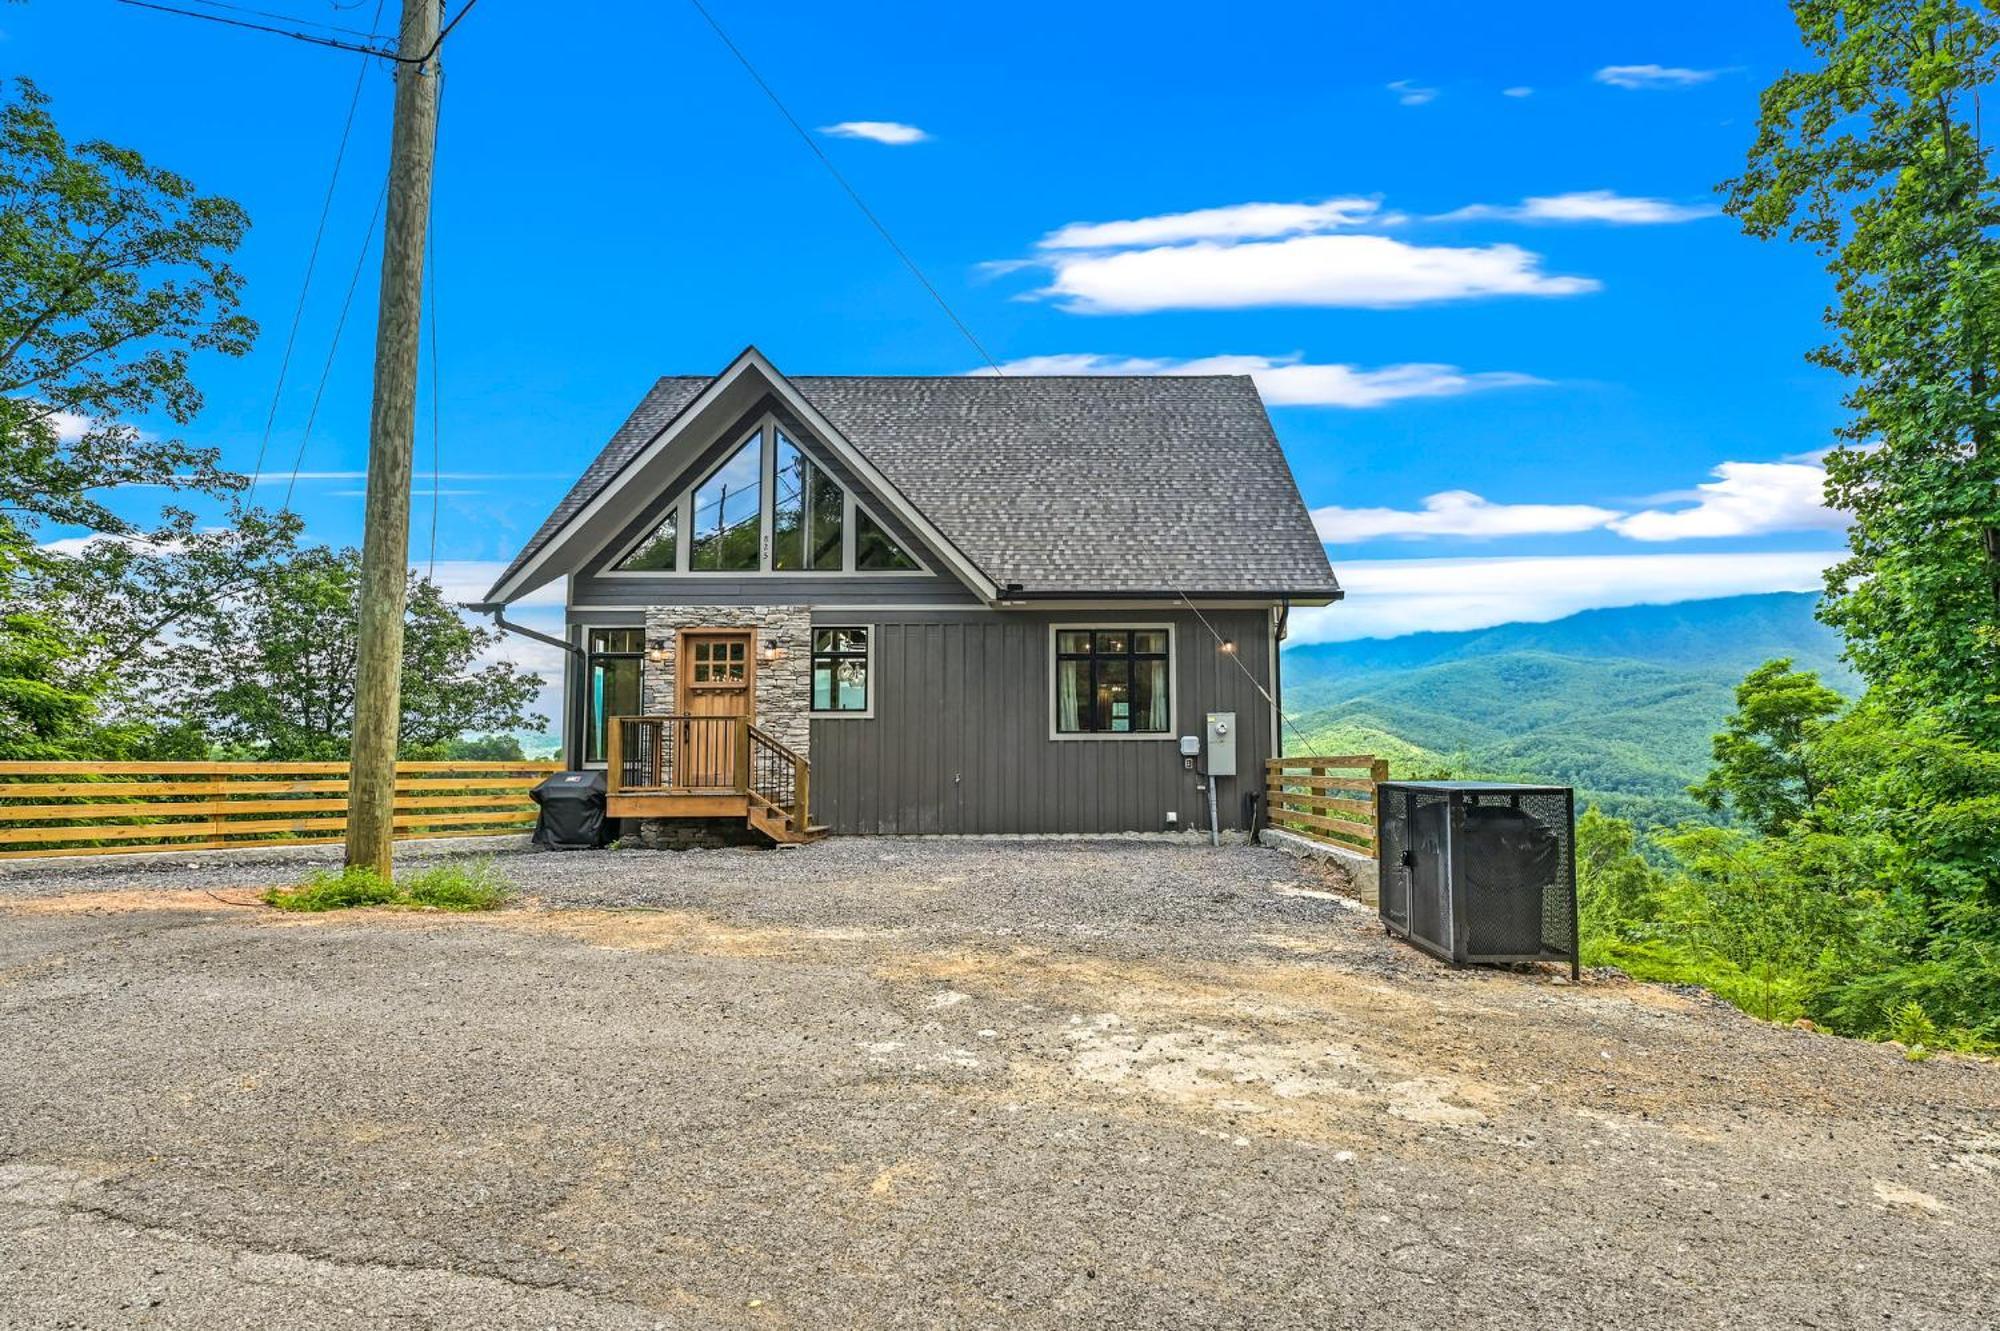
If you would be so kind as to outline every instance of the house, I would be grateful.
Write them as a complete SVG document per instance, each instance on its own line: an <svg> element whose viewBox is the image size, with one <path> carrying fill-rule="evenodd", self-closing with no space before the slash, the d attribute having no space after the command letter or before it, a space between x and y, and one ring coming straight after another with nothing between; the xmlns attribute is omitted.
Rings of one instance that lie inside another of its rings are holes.
<svg viewBox="0 0 2000 1331"><path fill-rule="evenodd" d="M608 768L614 815L652 819L732 819L782 841L833 833L1109 833L1209 826L1203 773L1234 744L1234 775L1217 778L1217 827L1245 827L1245 795L1261 791L1265 759L1278 753L1279 647L1292 607L1327 604L1342 595L1254 386L1247 377L786 377L753 347L715 376L661 378L475 608L496 615L546 583L567 576L566 762ZM1182 737L1223 741L1185 759Z"/></svg>

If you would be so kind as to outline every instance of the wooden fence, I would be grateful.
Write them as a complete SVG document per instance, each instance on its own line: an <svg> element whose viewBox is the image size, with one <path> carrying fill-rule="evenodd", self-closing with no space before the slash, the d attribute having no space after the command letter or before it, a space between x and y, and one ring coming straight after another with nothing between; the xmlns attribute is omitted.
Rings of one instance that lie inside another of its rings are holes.
<svg viewBox="0 0 2000 1331"><path fill-rule="evenodd" d="M343 762L52 762L0 761L0 858L172 851L263 844L321 844L344 839L348 765ZM397 837L488 835L526 829L536 816L527 791L557 767L554 763L398 762L392 823Z"/></svg>
<svg viewBox="0 0 2000 1331"><path fill-rule="evenodd" d="M1266 786L1268 825L1369 854L1376 853L1376 786L1388 776L1388 761L1369 755L1278 757L1267 761Z"/></svg>

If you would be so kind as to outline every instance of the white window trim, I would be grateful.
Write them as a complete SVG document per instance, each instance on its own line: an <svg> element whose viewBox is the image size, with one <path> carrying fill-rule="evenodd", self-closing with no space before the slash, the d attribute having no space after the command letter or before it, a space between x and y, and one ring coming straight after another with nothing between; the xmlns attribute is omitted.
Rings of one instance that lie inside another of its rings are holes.
<svg viewBox="0 0 2000 1331"><path fill-rule="evenodd" d="M877 694L876 655L876 624L841 621L811 624L808 629L806 685L809 718L815 720L874 720ZM862 711L840 710L820 710L813 707L813 635L821 630L860 629L865 632L866 707Z"/></svg>
<svg viewBox="0 0 2000 1331"><path fill-rule="evenodd" d="M1047 640L1047 672L1048 738L1052 741L1174 742L1179 711L1177 638L1174 625L1168 622L1144 622L1122 623L1099 621L1054 623L1050 624ZM1063 631L1103 631L1108 630L1160 630L1167 634L1169 727L1162 732L1063 732L1058 729L1059 708L1057 635Z"/></svg>
<svg viewBox="0 0 2000 1331"><path fill-rule="evenodd" d="M830 581L839 578L882 579L933 577L937 574L905 540L895 539L915 567L909 569L865 570L857 568L856 513L866 513L884 532L895 533L871 506L860 502L853 487L836 479L844 496L841 569L773 569L776 435L785 428L774 414L766 413L753 429L743 434L718 460L675 494L672 506L676 515L676 558L674 570L630 570L617 567L656 533L665 511L613 557L605 561L596 576L614 579L653 579L682 576L699 579L728 579L799 578ZM753 570L692 569L690 561L695 538L692 528L695 494L754 439L760 450L760 566ZM814 451L785 429L788 440L816 466L829 470Z"/></svg>

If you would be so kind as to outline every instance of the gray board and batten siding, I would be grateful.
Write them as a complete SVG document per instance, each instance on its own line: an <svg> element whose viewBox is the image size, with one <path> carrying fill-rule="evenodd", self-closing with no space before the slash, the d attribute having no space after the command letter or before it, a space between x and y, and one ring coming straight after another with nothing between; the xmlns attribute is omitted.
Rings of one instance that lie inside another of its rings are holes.
<svg viewBox="0 0 2000 1331"><path fill-rule="evenodd" d="M1235 659L1221 650L1198 618L1188 611L992 611L847 614L816 608L815 626L868 623L875 634L872 720L815 718L811 724L813 818L840 833L895 834L1096 833L1164 830L1170 809L1182 828L1206 826L1205 800L1194 772L1183 769L1176 738L1202 734L1206 712L1234 711L1238 722L1238 776L1218 785L1219 824L1224 830L1243 829L1242 794L1261 789L1265 760L1272 755L1269 703L1258 689L1268 671L1271 619L1265 610L1205 610L1216 631L1237 644ZM1058 624L1100 626L1168 624L1173 629L1174 729L1167 737L1052 737L1051 627Z"/></svg>

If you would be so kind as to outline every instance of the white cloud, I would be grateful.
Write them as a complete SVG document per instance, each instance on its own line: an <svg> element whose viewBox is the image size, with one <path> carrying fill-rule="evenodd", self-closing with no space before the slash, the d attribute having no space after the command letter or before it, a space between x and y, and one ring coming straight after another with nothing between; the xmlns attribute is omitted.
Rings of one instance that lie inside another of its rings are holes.
<svg viewBox="0 0 2000 1331"><path fill-rule="evenodd" d="M1062 354L1023 358L1003 364L998 372L1012 376L1053 375L1250 375L1268 404L1370 408L1409 398L1441 397L1500 388L1538 385L1546 382L1529 375L1509 372L1470 372L1442 364L1401 364L1367 368L1344 364L1308 364L1297 354L1286 357L1220 355L1182 360L1078 354ZM991 375L993 370L979 370L974 374Z"/></svg>
<svg viewBox="0 0 2000 1331"><path fill-rule="evenodd" d="M1061 254L1051 257L1052 280L1040 294L1058 299L1066 310L1083 313L1128 313L1178 309L1214 309L1278 306L1388 308L1501 295L1562 296L1596 291L1602 285L1592 278L1545 274L1539 256L1518 246L1450 247L1422 246L1376 235L1306 235L1273 242L1226 245L1208 242L1101 253Z"/></svg>
<svg viewBox="0 0 2000 1331"><path fill-rule="evenodd" d="M1713 469L1714 480L1700 484L1684 498L1693 501L1687 508L1650 508L1610 522L1612 529L1630 539L1653 542L1698 538L1731 537L1800 530L1843 530L1848 525L1845 515L1824 505L1825 471L1809 462L1725 462Z"/></svg>
<svg viewBox="0 0 2000 1331"><path fill-rule="evenodd" d="M1441 215L1437 220L1466 220L1495 219L1537 222L1598 222L1626 225L1677 223L1714 215L1714 208L1704 205L1685 205L1658 198L1623 196L1611 190L1592 190L1526 198L1518 205L1473 204Z"/></svg>
<svg viewBox="0 0 2000 1331"><path fill-rule="evenodd" d="M1819 589L1822 571L1845 556L1838 551L1564 556L1514 558L1340 561L1335 567L1348 599L1328 607L1293 611L1290 642L1301 643L1395 636L1422 631L1475 629L1511 622L1546 622L1588 609L1645 604L1665 604L1724 596Z"/></svg>
<svg viewBox="0 0 2000 1331"><path fill-rule="evenodd" d="M53 428L58 439L65 443L76 443L90 430L92 424L91 419L85 415L64 411L56 411L49 418L48 422Z"/></svg>
<svg viewBox="0 0 2000 1331"><path fill-rule="evenodd" d="M1098 223L1071 222L1042 238L1038 245L1044 249L1103 249L1174 244L1188 241L1262 239L1328 230L1382 220L1379 201L1358 197L1340 197L1313 203L1281 203L1257 202L1141 218Z"/></svg>
<svg viewBox="0 0 2000 1331"><path fill-rule="evenodd" d="M1511 98L1525 98L1533 95L1535 90L1528 86L1523 85L1506 88L1502 90L1502 95Z"/></svg>
<svg viewBox="0 0 2000 1331"><path fill-rule="evenodd" d="M1682 67L1669 67L1649 63L1643 64L1605 66L1596 71L1594 78L1597 82L1629 90L1650 90L1688 87L1713 80L1723 71L1716 69L1698 69Z"/></svg>
<svg viewBox="0 0 2000 1331"><path fill-rule="evenodd" d="M1617 511L1588 505L1520 504L1494 503L1474 493L1461 490L1427 495L1420 511L1373 508L1321 507L1311 514L1322 541L1349 544L1384 538L1417 539L1440 537L1491 538L1524 535L1577 533L1601 528L1620 516Z"/></svg>
<svg viewBox="0 0 2000 1331"><path fill-rule="evenodd" d="M1418 85L1410 80L1397 80L1386 85L1387 89L1396 95L1399 104L1406 106L1420 106L1435 100L1439 92L1437 88Z"/></svg>
<svg viewBox="0 0 2000 1331"><path fill-rule="evenodd" d="M821 127L820 132L835 137L865 140L892 146L902 146L923 142L930 137L924 130L912 125L890 121L849 121Z"/></svg>

